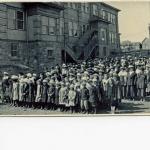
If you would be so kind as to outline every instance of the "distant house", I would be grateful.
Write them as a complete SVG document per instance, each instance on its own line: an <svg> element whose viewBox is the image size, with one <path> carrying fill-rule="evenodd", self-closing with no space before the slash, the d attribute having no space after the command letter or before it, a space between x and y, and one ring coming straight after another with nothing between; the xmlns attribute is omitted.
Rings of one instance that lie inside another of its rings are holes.
<svg viewBox="0 0 150 150"><path fill-rule="evenodd" d="M121 44L121 46L122 52L126 52L139 50L142 49L142 46L140 42L135 42L127 41L123 41Z"/></svg>
<svg viewBox="0 0 150 150"><path fill-rule="evenodd" d="M150 38L145 38L142 42L142 49L150 49Z"/></svg>
<svg viewBox="0 0 150 150"><path fill-rule="evenodd" d="M132 49L134 50L138 50L142 48L141 43L139 42L133 42L132 45Z"/></svg>

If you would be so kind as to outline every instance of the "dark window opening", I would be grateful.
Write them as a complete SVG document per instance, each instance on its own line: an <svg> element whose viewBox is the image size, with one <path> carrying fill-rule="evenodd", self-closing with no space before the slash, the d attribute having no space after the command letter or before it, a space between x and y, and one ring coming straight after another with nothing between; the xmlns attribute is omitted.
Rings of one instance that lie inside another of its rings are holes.
<svg viewBox="0 0 150 150"><path fill-rule="evenodd" d="M11 56L13 57L17 57L18 55L18 44L16 43L11 43Z"/></svg>
<svg viewBox="0 0 150 150"><path fill-rule="evenodd" d="M48 50L47 53L48 58L52 57L53 55L53 50Z"/></svg>

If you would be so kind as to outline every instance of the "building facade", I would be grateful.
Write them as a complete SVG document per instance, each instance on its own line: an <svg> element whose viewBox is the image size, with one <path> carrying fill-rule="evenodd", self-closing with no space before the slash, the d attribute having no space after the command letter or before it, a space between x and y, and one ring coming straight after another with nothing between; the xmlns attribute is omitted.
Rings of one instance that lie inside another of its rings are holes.
<svg viewBox="0 0 150 150"><path fill-rule="evenodd" d="M0 63L1 71L3 67L7 71L16 70L14 71L22 70L26 70L31 69L35 71L39 71L47 69L57 64L73 62L80 62L91 58L108 56L112 54L117 53L120 49L120 42L118 22L118 14L119 10L111 6L101 2L97 3L0 3Z"/></svg>

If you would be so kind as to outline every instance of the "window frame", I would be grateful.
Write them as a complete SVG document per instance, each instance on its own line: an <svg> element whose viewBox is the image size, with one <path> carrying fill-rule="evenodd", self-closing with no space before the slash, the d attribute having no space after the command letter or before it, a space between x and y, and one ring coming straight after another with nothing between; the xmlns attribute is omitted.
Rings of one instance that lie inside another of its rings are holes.
<svg viewBox="0 0 150 150"><path fill-rule="evenodd" d="M99 16L98 4L97 6L97 4L93 4L92 7L93 9L92 14L95 16ZM94 9L94 7L95 5L96 7L95 8L97 9Z"/></svg>
<svg viewBox="0 0 150 150"><path fill-rule="evenodd" d="M78 37L78 23L77 22L69 21L68 20L68 24L69 36L72 37ZM76 27L75 29L75 25L76 23ZM69 26L69 24L70 24L70 25ZM71 27L71 28L70 29L70 27ZM76 32L76 33L75 34L75 32ZM71 34L70 35L70 33L71 33Z"/></svg>
<svg viewBox="0 0 150 150"><path fill-rule="evenodd" d="M53 58L54 53L54 49L47 49L47 58ZM49 55L50 53L48 52L51 52L51 55Z"/></svg>
<svg viewBox="0 0 150 150"><path fill-rule="evenodd" d="M25 12L23 10L12 8L13 7L8 7L7 10L7 29L16 30L20 30L21 31L25 30ZM14 11L14 17L12 20L9 16L9 10ZM22 12L23 14L23 19L21 20L22 19L18 19L17 14L18 12ZM9 26L9 21L12 21L14 23L14 27L13 28ZM23 26L23 28L18 28L18 24L19 22L18 21L22 22Z"/></svg>
<svg viewBox="0 0 150 150"><path fill-rule="evenodd" d="M57 33L56 34L57 28L57 18L53 18L48 16L43 16L42 14L41 19L41 25L42 23L41 28L41 34L44 35L51 35L55 36ZM48 24L46 25L44 24L43 26L43 22L42 17L46 17L48 20ZM44 33L42 30L43 27L47 27L47 31ZM54 19L54 25L51 25L50 22L51 19ZM49 31L51 31L52 28L54 32L53 33Z"/></svg>
<svg viewBox="0 0 150 150"><path fill-rule="evenodd" d="M101 30L101 41L105 43L107 42L107 29L105 28L101 28L100 32Z"/></svg>
<svg viewBox="0 0 150 150"><path fill-rule="evenodd" d="M18 51L19 45L20 44L16 43L11 43L10 47L11 45L11 54L10 52L12 58L13 56L14 58L18 57ZM15 44L16 48L15 50L14 48L14 44ZM14 55L14 51L16 54L17 55Z"/></svg>

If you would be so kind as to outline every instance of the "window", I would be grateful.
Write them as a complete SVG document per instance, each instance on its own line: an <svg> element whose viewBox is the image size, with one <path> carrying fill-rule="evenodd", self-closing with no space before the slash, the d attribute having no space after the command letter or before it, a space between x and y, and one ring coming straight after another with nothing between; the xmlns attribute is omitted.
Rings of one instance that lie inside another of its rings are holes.
<svg viewBox="0 0 150 150"><path fill-rule="evenodd" d="M11 43L11 56L13 57L17 57L18 55L18 44L16 43Z"/></svg>
<svg viewBox="0 0 150 150"><path fill-rule="evenodd" d="M23 30L24 28L24 21L25 23L24 19L25 21L24 16L24 12L23 11L19 11L12 9L8 9L8 28L10 29L14 29Z"/></svg>
<svg viewBox="0 0 150 150"><path fill-rule="evenodd" d="M103 47L103 56L106 56L107 55L107 51L106 47Z"/></svg>
<svg viewBox="0 0 150 150"><path fill-rule="evenodd" d="M41 17L42 27L42 34L46 34L49 35L47 34L51 35L55 35L56 33L56 19L55 18L51 18L44 16Z"/></svg>
<svg viewBox="0 0 150 150"><path fill-rule="evenodd" d="M60 29L59 27L60 31L60 35L63 35L64 33L64 19L62 18L60 18Z"/></svg>
<svg viewBox="0 0 150 150"><path fill-rule="evenodd" d="M114 24L116 24L116 16L112 14L111 17L111 22Z"/></svg>
<svg viewBox="0 0 150 150"><path fill-rule="evenodd" d="M85 3L85 12L88 13L89 11L89 4L87 3Z"/></svg>
<svg viewBox="0 0 150 150"><path fill-rule="evenodd" d="M56 19L54 18L49 18L49 33L50 35L54 35L56 32Z"/></svg>
<svg viewBox="0 0 150 150"><path fill-rule="evenodd" d="M77 23L75 21L73 24L73 34L76 38L78 36L77 34L78 26L77 28Z"/></svg>
<svg viewBox="0 0 150 150"><path fill-rule="evenodd" d="M11 29L16 29L15 18L16 18L15 13L16 13L15 10L11 9L8 9L8 28Z"/></svg>
<svg viewBox="0 0 150 150"><path fill-rule="evenodd" d="M106 19L106 13L103 9L102 11L102 18L105 19Z"/></svg>
<svg viewBox="0 0 150 150"><path fill-rule="evenodd" d="M44 16L41 17L42 23L42 34L48 34L48 26L49 28L48 21L48 17Z"/></svg>
<svg viewBox="0 0 150 150"><path fill-rule="evenodd" d="M78 5L77 3L68 3L68 7L75 9L77 9Z"/></svg>
<svg viewBox="0 0 150 150"><path fill-rule="evenodd" d="M98 6L97 5L93 5L93 15L98 16Z"/></svg>
<svg viewBox="0 0 150 150"><path fill-rule="evenodd" d="M101 40L104 42L106 42L107 38L106 40L106 29L102 28L101 29Z"/></svg>
<svg viewBox="0 0 150 150"><path fill-rule="evenodd" d="M74 23L70 22L68 23L69 29L69 36L73 36L73 25L72 24Z"/></svg>
<svg viewBox="0 0 150 150"><path fill-rule="evenodd" d="M112 13L111 15L108 11L108 21L111 22L112 22Z"/></svg>
<svg viewBox="0 0 150 150"><path fill-rule="evenodd" d="M87 3L81 3L81 8L82 12L88 13L89 9L89 4Z"/></svg>
<svg viewBox="0 0 150 150"><path fill-rule="evenodd" d="M112 44L116 43L116 34L112 32L109 32L109 36L110 44Z"/></svg>
<svg viewBox="0 0 150 150"><path fill-rule="evenodd" d="M21 11L17 11L17 15L16 19L17 25L17 29L19 29L23 30L24 28L24 13Z"/></svg>
<svg viewBox="0 0 150 150"><path fill-rule="evenodd" d="M78 35L78 26L76 22L71 22L71 21L68 23L69 27L69 36L72 36L77 37Z"/></svg>
<svg viewBox="0 0 150 150"><path fill-rule="evenodd" d="M52 57L53 55L53 50L49 49L48 48L47 53L48 58Z"/></svg>

